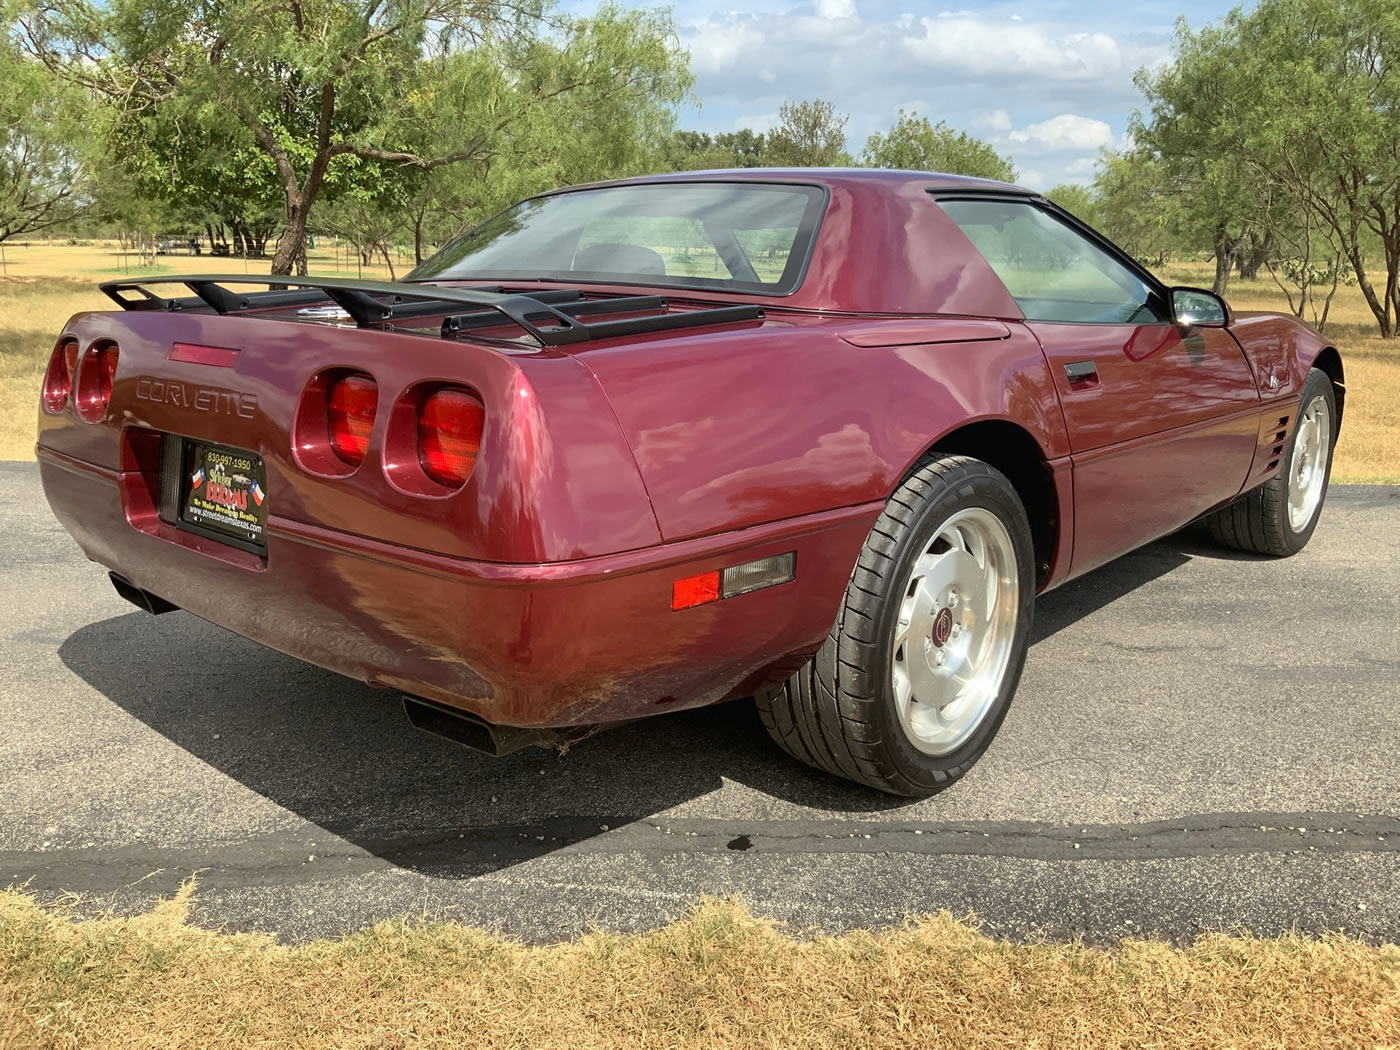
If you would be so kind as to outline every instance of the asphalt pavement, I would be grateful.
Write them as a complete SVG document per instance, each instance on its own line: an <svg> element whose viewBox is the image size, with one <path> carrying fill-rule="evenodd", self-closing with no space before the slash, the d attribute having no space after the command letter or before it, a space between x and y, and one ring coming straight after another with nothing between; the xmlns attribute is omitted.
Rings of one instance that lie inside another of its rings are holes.
<svg viewBox="0 0 1400 1050"><path fill-rule="evenodd" d="M747 702L662 716L594 736L561 753L536 749L493 760L410 728L397 698L266 650L180 611L154 618L121 601L48 513L33 464L0 462L0 882L49 898L76 893L84 911L136 912L198 873L196 921L223 928L273 931L290 940L345 933L393 915L462 920L536 942L567 937L585 928L645 929L680 913L699 895L735 895L799 930L883 926L938 909L975 914L988 932L1008 936L1085 936L1098 942L1155 932L1178 940L1208 929L1348 931L1400 941L1400 488L1334 487L1309 549L1284 562L1228 554L1190 533L1168 538L1041 598L1027 671L1004 727L982 762L956 787L919 803L888 798L800 767L771 746Z"/></svg>

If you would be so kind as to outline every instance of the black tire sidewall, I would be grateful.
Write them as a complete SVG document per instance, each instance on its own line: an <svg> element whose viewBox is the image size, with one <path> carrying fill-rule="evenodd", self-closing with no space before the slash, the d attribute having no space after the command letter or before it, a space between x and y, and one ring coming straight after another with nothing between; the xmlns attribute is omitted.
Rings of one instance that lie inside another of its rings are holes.
<svg viewBox="0 0 1400 1050"><path fill-rule="evenodd" d="M1302 389L1283 471L1277 480L1281 487L1281 500L1280 523L1286 544L1295 554L1307 545L1320 519L1330 485L1330 478L1338 431L1338 424L1335 394L1330 378L1322 371L1314 368L1310 372ZM1318 396L1322 396L1327 406L1330 432L1323 484L1318 504L1309 520L1301 530L1294 530L1288 515L1288 494L1301 421L1308 407Z"/></svg>
<svg viewBox="0 0 1400 1050"><path fill-rule="evenodd" d="M1032 536L1023 506L1009 482L997 472L963 474L929 494L912 487L908 491L921 499L917 521L897 539L897 553L876 618L876 637L880 639L876 682L880 701L876 706L881 739L887 743L888 755L900 775L920 791L935 791L966 770L985 750L1004 720L1024 666L1034 606L1035 588ZM920 751L908 738L898 716L892 682L892 639L903 598L901 591L918 557L924 552L937 529L956 511L980 507L995 514L1011 537L1017 563L1020 605L1010 658L996 700L973 735L956 750L938 757Z"/></svg>

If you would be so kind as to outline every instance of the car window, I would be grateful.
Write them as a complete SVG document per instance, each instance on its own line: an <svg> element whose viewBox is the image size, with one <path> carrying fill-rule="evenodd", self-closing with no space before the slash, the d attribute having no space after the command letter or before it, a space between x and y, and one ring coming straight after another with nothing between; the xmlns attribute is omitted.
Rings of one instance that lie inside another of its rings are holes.
<svg viewBox="0 0 1400 1050"><path fill-rule="evenodd" d="M815 186L751 182L677 182L588 188L535 198L516 205L453 241L411 273L407 279L526 279L711 288L785 295L798 288L825 204L825 191Z"/></svg>
<svg viewBox="0 0 1400 1050"><path fill-rule="evenodd" d="M1164 321L1154 290L1124 264L1053 214L1028 202L997 200L946 200L940 204L979 251L1009 291L1028 320L1082 323L1154 323Z"/></svg>
<svg viewBox="0 0 1400 1050"><path fill-rule="evenodd" d="M633 266L623 268L640 271L643 263L651 261L654 269L657 262L644 253L651 252L660 257L661 274L727 279L734 276L719 256L699 219L650 216L610 216L592 220L583 225L574 256L574 269L588 269L590 259L607 263L602 269L609 270L630 256ZM617 252L612 246L623 246L642 249L640 253ZM580 256L586 265L579 267Z"/></svg>

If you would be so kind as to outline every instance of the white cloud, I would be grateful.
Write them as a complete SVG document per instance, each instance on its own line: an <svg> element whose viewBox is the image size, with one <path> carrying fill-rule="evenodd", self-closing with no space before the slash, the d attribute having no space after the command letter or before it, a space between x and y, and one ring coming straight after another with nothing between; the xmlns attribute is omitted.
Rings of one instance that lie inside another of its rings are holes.
<svg viewBox="0 0 1400 1050"><path fill-rule="evenodd" d="M1024 129L1011 131L1008 136L1009 142L1021 144L1033 144L1049 150L1075 150L1098 149L1110 144L1113 138L1110 126L1104 121L1065 112L1045 121L1031 124Z"/></svg>
<svg viewBox="0 0 1400 1050"><path fill-rule="evenodd" d="M858 14L854 0L816 0L816 12L819 17L829 19L857 18Z"/></svg>
<svg viewBox="0 0 1400 1050"><path fill-rule="evenodd" d="M979 130L995 134L1005 134L1011 132L1013 125L1011 117L1005 109L978 114L973 121L973 126Z"/></svg>
<svg viewBox="0 0 1400 1050"><path fill-rule="evenodd" d="M909 52L924 65L982 74L1027 74L1058 79L1091 79L1122 67L1124 59L1116 40L1104 32L1072 33L1056 38L1046 26L1010 20L1003 21L965 11L918 19L924 34L908 37L904 43Z"/></svg>
<svg viewBox="0 0 1400 1050"><path fill-rule="evenodd" d="M683 118L683 126L715 131L758 124L757 116L775 114L783 100L823 98L848 116L848 148L857 155L870 133L888 128L900 106L989 140L1021 168L1036 168L1050 184L1066 180L1068 164L1113 143L1112 129L1125 127L1129 110L1142 102L1132 82L1133 71L1169 53L1171 24L1144 25L1142 13L1126 5L1015 4L1023 15L1011 16L1007 4L941 13L926 0L895 6L860 0L751 0L741 7L730 0L679 0L674 12L682 44L690 49L701 111Z"/></svg>
<svg viewBox="0 0 1400 1050"><path fill-rule="evenodd" d="M774 112L755 114L742 114L733 120L733 130L740 130L746 128L756 132L765 133L777 126L779 122L779 114Z"/></svg>
<svg viewBox="0 0 1400 1050"><path fill-rule="evenodd" d="M1031 189L1042 189L1045 185L1045 179L1042 173L1037 170L1029 170L1018 173L1017 183Z"/></svg>
<svg viewBox="0 0 1400 1050"><path fill-rule="evenodd" d="M698 75L718 74L737 63L748 53L762 52L766 35L751 20L734 18L710 20L694 28L685 41L690 53L692 70Z"/></svg>

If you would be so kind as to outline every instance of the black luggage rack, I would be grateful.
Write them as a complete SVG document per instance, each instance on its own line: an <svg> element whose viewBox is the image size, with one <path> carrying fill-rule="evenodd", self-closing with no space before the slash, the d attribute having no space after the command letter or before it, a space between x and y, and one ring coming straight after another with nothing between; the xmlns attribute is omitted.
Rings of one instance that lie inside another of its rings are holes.
<svg viewBox="0 0 1400 1050"><path fill-rule="evenodd" d="M667 313L667 300L657 294L586 299L581 289L506 292L503 287L452 288L429 284L265 275L201 275L197 276L164 276L103 282L98 288L126 311L210 310L221 315L299 307L332 301L359 327L384 327L415 318L444 315L439 333L446 339L471 329L499 326L501 315L519 327L542 347L563 346L587 341L717 324L762 320L765 312L757 305L734 305ZM180 284L194 295L165 298L149 290L150 286ZM269 291L239 294L221 286L245 284L279 286ZM579 319L590 315L647 312L641 316L588 323ZM462 305L475 308L461 313Z"/></svg>

